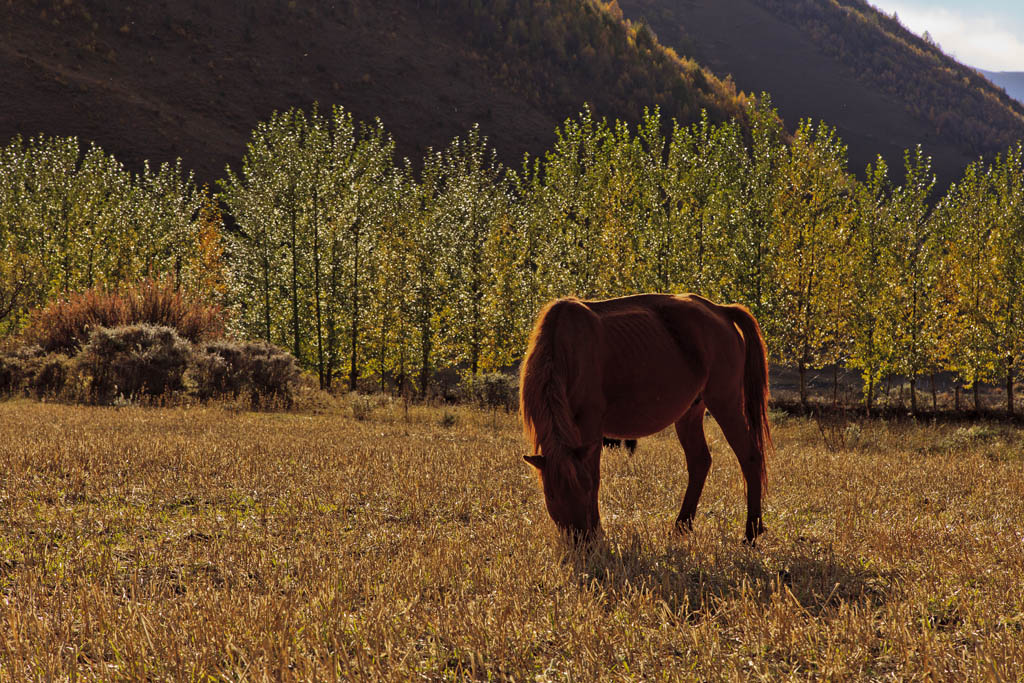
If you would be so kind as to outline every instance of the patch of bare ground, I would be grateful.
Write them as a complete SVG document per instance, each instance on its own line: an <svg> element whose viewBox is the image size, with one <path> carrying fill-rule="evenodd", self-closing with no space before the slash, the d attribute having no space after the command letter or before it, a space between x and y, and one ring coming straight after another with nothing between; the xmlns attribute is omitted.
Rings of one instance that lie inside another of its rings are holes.
<svg viewBox="0 0 1024 683"><path fill-rule="evenodd" d="M170 679L291 680L455 678L560 680L905 679L1020 679L1024 672L1024 485L1021 428L1011 425L927 425L910 422L850 422L841 441L827 440L814 420L777 415L766 519L769 529L754 550L741 545L743 510L740 470L711 419L707 431L715 461L692 534L681 538L671 530L686 478L681 450L670 432L642 440L635 455L605 454L601 495L606 541L586 553L569 550L556 535L529 467L515 415L459 407L431 408L366 397L338 401L314 413L251 413L219 408L91 408L16 401L0 405L0 679Z"/></svg>

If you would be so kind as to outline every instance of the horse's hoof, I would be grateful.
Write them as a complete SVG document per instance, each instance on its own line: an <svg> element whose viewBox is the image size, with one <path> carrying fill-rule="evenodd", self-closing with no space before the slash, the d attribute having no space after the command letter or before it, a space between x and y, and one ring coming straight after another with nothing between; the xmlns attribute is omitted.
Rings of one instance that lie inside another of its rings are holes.
<svg viewBox="0 0 1024 683"><path fill-rule="evenodd" d="M743 544L751 547L755 547L757 537L765 532L766 530L762 522L758 521L756 526L748 525Z"/></svg>

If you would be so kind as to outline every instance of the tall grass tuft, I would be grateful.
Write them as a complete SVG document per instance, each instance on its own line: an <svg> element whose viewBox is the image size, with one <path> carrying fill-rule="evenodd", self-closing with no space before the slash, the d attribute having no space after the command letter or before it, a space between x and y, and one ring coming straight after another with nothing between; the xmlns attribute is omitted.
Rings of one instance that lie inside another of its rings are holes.
<svg viewBox="0 0 1024 683"><path fill-rule="evenodd" d="M46 353L56 352L72 355L84 347L89 339L91 330L101 327L110 328L128 325L145 324L173 328L180 337L194 343L220 338L225 332L224 316L220 307L192 297L176 287L173 282L148 279L134 285L115 289L98 287L60 299L55 300L31 314L25 337L28 343L38 345Z"/></svg>

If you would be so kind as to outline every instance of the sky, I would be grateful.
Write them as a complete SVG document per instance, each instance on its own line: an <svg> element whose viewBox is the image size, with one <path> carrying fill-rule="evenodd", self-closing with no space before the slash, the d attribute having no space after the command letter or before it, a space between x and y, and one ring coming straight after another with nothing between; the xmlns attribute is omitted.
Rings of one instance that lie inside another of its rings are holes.
<svg viewBox="0 0 1024 683"><path fill-rule="evenodd" d="M888 14L897 13L902 24L910 30L920 35L927 31L946 53L967 65L991 71L1024 71L1024 0L867 0L871 4Z"/></svg>

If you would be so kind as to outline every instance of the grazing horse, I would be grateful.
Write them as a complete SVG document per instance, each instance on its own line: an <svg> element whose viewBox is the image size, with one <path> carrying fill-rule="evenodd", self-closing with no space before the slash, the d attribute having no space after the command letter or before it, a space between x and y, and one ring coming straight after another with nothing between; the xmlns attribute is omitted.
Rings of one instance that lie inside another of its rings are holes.
<svg viewBox="0 0 1024 683"><path fill-rule="evenodd" d="M602 438L634 439L659 432L673 423L685 454L689 478L676 525L680 532L689 529L712 461L703 428L705 411L711 411L738 458L747 486L746 540L751 543L762 530L761 499L766 479L766 456L771 444L767 412L768 386L766 350L758 323L743 305L719 305L697 295L643 294L599 301L564 298L549 303L538 316L521 369L520 405L525 431L534 451L524 459L538 470L549 514L558 526L576 538L587 538L600 529L598 502Z"/></svg>

